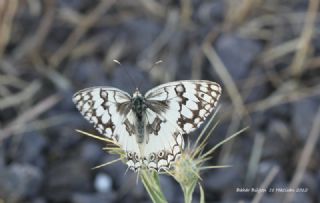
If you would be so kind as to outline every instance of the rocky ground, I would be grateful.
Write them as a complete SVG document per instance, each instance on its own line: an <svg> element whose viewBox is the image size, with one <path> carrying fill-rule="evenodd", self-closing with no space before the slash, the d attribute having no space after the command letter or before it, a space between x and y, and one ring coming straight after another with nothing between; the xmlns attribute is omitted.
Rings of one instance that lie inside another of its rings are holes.
<svg viewBox="0 0 320 203"><path fill-rule="evenodd" d="M78 112L71 100L73 93L83 88L101 85L113 86L131 92L136 88L127 75L131 76L143 91L161 83L183 79L204 79L216 81L222 85L223 93L217 118L222 120L211 137L208 148L212 147L220 141L247 126L251 128L217 150L207 165L232 164L231 168L208 170L201 174L207 202L287 202L320 202L320 153L319 149L320 121L320 81L319 0L256 1L252 0L229 1L193 0L176 1L162 0L117 1L113 0L26 0L0 0L0 202L54 203L59 202L85 203L128 202L151 202L141 182L136 183L136 174L131 172L125 174L126 165L120 162L94 170L90 168L117 158L102 150L104 143L78 134L75 128L98 134ZM175 181L168 176L161 176L161 184L169 202L183 202L182 192ZM271 191L277 189L300 188L308 191L291 192ZM267 188L268 192L252 192L250 188ZM200 134L200 130L187 137L192 140ZM164 61L149 71L152 64L159 60ZM195 203L199 200L198 188L194 195ZM121 66L114 63L113 58L122 62ZM249 192L239 191L248 188Z"/></svg>

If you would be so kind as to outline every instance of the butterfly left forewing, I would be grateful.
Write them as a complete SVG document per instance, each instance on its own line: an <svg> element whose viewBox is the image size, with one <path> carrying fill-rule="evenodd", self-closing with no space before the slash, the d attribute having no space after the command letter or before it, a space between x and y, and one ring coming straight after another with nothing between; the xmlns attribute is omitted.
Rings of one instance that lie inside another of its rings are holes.
<svg viewBox="0 0 320 203"><path fill-rule="evenodd" d="M84 117L87 120L94 125L95 129L99 131L102 134L109 138L114 138L115 135L114 132L116 130L117 124L123 120L129 112L130 108L130 95L120 90L115 88L101 87L94 87L78 91L73 97L73 101L80 112Z"/></svg>
<svg viewBox="0 0 320 203"><path fill-rule="evenodd" d="M125 152L127 157L127 163L130 169L137 170L141 166L140 153L138 145L135 140L134 119L131 108L130 95L125 92L115 88L107 87L94 87L82 90L76 93L73 97L73 101L78 109L85 118L87 120L94 125L94 128L98 130L98 132L109 138L111 138L117 142Z"/></svg>

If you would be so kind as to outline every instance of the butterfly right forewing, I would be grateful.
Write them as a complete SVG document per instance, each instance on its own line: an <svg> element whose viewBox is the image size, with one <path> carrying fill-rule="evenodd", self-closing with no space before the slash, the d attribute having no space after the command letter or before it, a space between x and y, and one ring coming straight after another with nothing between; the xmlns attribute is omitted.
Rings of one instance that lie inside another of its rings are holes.
<svg viewBox="0 0 320 203"><path fill-rule="evenodd" d="M187 134L193 131L199 127L213 110L216 106L221 94L221 89L220 85L214 82L202 80L188 80L184 81L179 81L167 83L159 86L152 89L146 93L146 99L152 104L149 106L160 106L156 104L165 104L169 107L164 110L160 110L159 113L161 114L172 123L176 124L181 131L182 132Z"/></svg>

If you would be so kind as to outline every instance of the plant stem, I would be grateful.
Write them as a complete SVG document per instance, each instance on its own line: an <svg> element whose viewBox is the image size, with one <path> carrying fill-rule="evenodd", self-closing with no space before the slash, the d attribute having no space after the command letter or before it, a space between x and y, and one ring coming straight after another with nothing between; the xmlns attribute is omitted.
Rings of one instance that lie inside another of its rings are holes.
<svg viewBox="0 0 320 203"><path fill-rule="evenodd" d="M146 170L141 170L140 175L142 182L152 200L153 203L168 203L162 191L160 186L159 177L157 173L153 171L151 172L150 172Z"/></svg>

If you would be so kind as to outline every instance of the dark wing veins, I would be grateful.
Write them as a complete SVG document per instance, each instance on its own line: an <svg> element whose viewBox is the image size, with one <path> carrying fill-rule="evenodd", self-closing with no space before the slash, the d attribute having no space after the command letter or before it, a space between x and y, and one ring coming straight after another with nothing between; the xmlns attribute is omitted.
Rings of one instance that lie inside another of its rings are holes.
<svg viewBox="0 0 320 203"><path fill-rule="evenodd" d="M154 112L158 114L165 113L168 108L169 110L169 101L167 100L160 100L162 101L154 100L146 100L146 106L149 108Z"/></svg>
<svg viewBox="0 0 320 203"><path fill-rule="evenodd" d="M120 115L125 116L128 114L132 107L132 105L130 101L126 102L120 103L117 104L117 111Z"/></svg>
<svg viewBox="0 0 320 203"><path fill-rule="evenodd" d="M157 116L151 124L147 124L147 133L149 134L153 134L157 136L159 131L160 131L160 126L163 121L158 117Z"/></svg>

